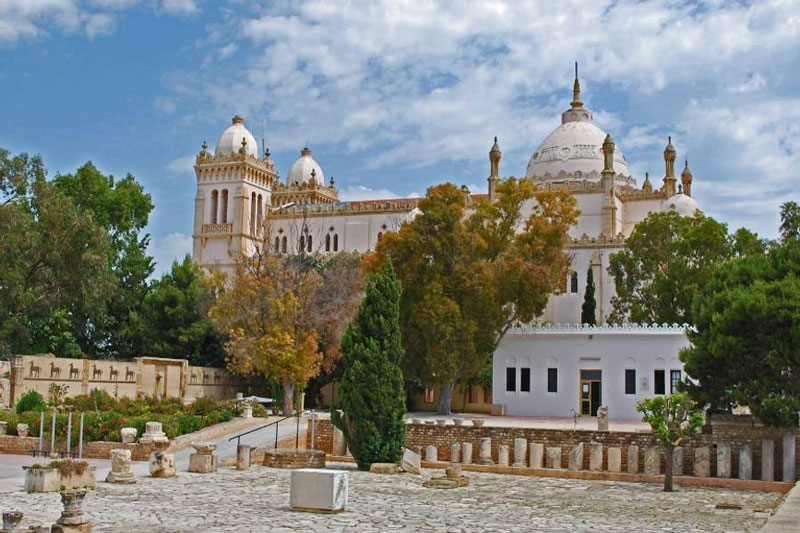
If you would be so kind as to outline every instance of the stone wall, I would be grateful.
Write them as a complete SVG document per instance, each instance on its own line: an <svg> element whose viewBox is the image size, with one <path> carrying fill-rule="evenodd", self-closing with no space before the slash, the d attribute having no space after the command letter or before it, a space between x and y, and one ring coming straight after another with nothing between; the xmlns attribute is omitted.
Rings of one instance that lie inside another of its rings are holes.
<svg viewBox="0 0 800 533"><path fill-rule="evenodd" d="M475 427L467 420L463 426L446 425L407 424L406 446L410 448L433 445L437 447L439 460L450 460L450 443L473 442L473 462L477 462L479 451L478 439L486 437L492 438L492 455L497 460L499 446L504 443L513 451L513 438L524 438L528 441L542 443L547 447L561 446L562 466L568 466L570 449L580 443L598 442L604 444L603 471L608 468L607 448L612 447L622 448L622 472L627 471L628 461L627 446L639 445L639 472L644 471L644 448L657 445L656 439L651 432L608 432L491 426ZM782 436L788 431L767 428L757 425L722 421L705 426L700 434L684 442L684 463L687 473L691 472L694 457L693 449L700 446L712 446L711 475L716 476L715 444L731 443L732 477L738 477L739 447L747 442L753 446L753 479L761 479L761 439L770 438L774 440L774 480L782 480ZM314 432L314 448L330 454L333 449L333 429L329 419L317 419ZM584 469L589 470L589 454L587 450L584 454ZM309 420L306 445L310 447L311 425ZM800 457L800 436L796 440L796 457ZM796 479L800 479L800 461L796 461ZM664 467L664 458L662 453L662 472Z"/></svg>
<svg viewBox="0 0 800 533"><path fill-rule="evenodd" d="M152 450L152 445L148 444L140 444L130 445L119 442L94 441L83 443L83 458L102 459L109 459L111 450L116 449L130 449L132 453L132 459L136 461L147 461ZM0 454L30 455L34 451L39 449L39 441L38 437L21 437L4 435L0 437ZM46 440L44 444L45 450L49 451L50 447L50 442ZM62 449L64 445L59 445L57 449ZM77 452L77 446L72 450Z"/></svg>

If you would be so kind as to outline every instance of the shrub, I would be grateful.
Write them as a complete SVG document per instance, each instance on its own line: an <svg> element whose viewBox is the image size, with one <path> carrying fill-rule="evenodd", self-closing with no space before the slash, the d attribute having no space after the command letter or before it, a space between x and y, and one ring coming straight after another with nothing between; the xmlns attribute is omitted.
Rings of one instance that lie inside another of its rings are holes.
<svg viewBox="0 0 800 533"><path fill-rule="evenodd" d="M19 414L34 411L38 412L47 410L47 406L42 395L34 390L30 390L22 395L16 406L16 412Z"/></svg>
<svg viewBox="0 0 800 533"><path fill-rule="evenodd" d="M206 415L219 408L218 402L210 398L204 397L200 397L186 407L185 412L200 415Z"/></svg>

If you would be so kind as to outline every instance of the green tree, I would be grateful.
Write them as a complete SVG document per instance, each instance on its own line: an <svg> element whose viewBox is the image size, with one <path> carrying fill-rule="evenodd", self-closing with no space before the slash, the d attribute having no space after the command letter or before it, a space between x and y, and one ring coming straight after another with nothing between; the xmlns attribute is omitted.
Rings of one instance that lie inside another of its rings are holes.
<svg viewBox="0 0 800 533"><path fill-rule="evenodd" d="M596 292L593 276L593 270L590 265L587 271L587 282L584 300L581 310L581 324L596 325L596 307L595 290Z"/></svg>
<svg viewBox="0 0 800 533"><path fill-rule="evenodd" d="M679 392L664 396L658 396L642 400L637 403L637 409L643 416L642 421L649 423L660 445L665 451L665 463L664 492L671 492L673 488L673 451L683 440L697 433L704 423L704 415L696 410L696 405L688 396Z"/></svg>
<svg viewBox="0 0 800 533"><path fill-rule="evenodd" d="M376 251L365 258L367 272L378 273L386 260L390 258L404 289L401 305L401 324L406 352L404 376L407 383L423 382L442 386L437 412L449 415L453 391L457 382L467 382L484 368L504 334L515 322L530 322L545 309L549 295L561 284L570 260L564 253L568 229L577 218L574 198L566 192L537 192L532 182L510 178L498 184L496 201L476 201L466 191L449 183L430 188L419 206L422 214L396 232L386 235L378 244ZM534 199L532 211L528 214L522 209Z"/></svg>
<svg viewBox="0 0 800 533"><path fill-rule="evenodd" d="M402 371L399 366L403 356L402 338L399 324L401 288L390 262L386 262L384 273L375 277L368 285L364 299L357 314L347 330L342 341L344 375L339 390L341 414L332 406L332 420L336 427L342 430L346 441L360 469L367 470L373 462L395 462L401 457L405 439L405 400Z"/></svg>
<svg viewBox="0 0 800 533"><path fill-rule="evenodd" d="M795 239L800 238L800 205L793 201L789 201L781 205L781 217L780 232L783 240Z"/></svg>
<svg viewBox="0 0 800 533"><path fill-rule="evenodd" d="M608 319L613 322L693 324L692 302L698 291L708 283L716 266L737 254L760 253L764 246L755 235L743 229L729 237L727 226L699 213L691 217L684 217L673 211L651 214L636 226L627 241L625 249L611 256L608 271L614 277L616 293L612 300L613 311Z"/></svg>

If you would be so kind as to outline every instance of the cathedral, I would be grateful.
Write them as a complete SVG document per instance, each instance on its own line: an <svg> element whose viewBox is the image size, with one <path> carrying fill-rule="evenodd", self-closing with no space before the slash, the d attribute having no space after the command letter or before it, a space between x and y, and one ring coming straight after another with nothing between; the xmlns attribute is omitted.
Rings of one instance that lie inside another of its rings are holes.
<svg viewBox="0 0 800 533"><path fill-rule="evenodd" d="M577 68L572 99L559 124L533 152L524 175L542 190L566 190L575 196L580 214L577 224L571 228L567 253L572 257L572 271L565 277L563 290L552 296L539 323L517 327L507 333L493 357L493 385L491 391L464 391L463 409L484 410L500 415L533 416L595 416L600 405L608 406L611 418L639 418L634 405L638 399L671 392L683 377L677 351L688 344L682 325L607 325L615 285L607 270L609 257L623 248L635 225L651 213L669 210L691 217L700 207L692 197L692 175L687 162L679 176L675 176L676 151L669 140L664 151L664 177L656 187L646 174L640 187L630 172L623 152L610 136L594 124L592 112L583 105ZM386 232L395 231L421 213L417 206L418 198L341 202L333 175L327 178L309 148L303 148L283 180L277 172L268 150L259 155L257 142L239 115L234 117L211 153L205 142L196 158L197 195L194 202L193 259L205 268L231 272L238 254L249 253L266 238L260 233L265 230L273 253L329 253L371 250ZM596 287L596 328L580 324L587 270L592 269ZM496 139L489 152L488 194L470 194L470 201L491 200L500 178L501 151ZM420 408L435 405L437 390L425 390ZM455 395L453 409L462 410L461 401Z"/></svg>

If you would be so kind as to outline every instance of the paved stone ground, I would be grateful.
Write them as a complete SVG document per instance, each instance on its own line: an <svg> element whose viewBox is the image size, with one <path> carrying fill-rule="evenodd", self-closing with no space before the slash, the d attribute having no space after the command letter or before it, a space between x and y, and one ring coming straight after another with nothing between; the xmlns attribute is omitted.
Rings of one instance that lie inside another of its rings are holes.
<svg viewBox="0 0 800 533"><path fill-rule="evenodd" d="M555 532L594 531L637 532L758 531L783 497L777 494L682 487L672 494L662 493L658 485L570 480L471 473L469 487L449 490L423 488L420 476L372 474L351 470L348 512L335 515L322 515L292 512L288 509L290 472L257 466L245 472L223 467L217 474L191 474L181 471L176 479L141 478L136 485L110 485L102 482L87 498L83 507L92 517L95 532L176 532L357 531L362 532L396 531L474 532L539 531ZM53 524L61 509L58 493L34 494L0 492L0 509L24 511L24 525ZM742 504L742 510L714 509L719 502ZM442 475L442 471L425 471L425 477ZM353 469L351 465L335 465L341 468Z"/></svg>

